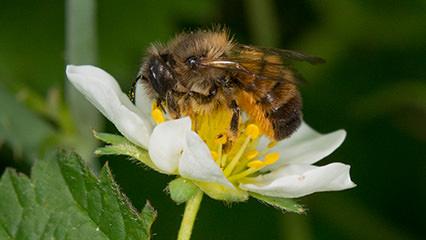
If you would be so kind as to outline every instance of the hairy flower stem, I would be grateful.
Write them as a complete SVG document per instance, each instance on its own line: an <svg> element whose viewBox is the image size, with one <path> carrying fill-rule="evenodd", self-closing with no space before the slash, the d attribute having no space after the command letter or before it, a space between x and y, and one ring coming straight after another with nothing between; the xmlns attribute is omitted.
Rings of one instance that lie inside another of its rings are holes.
<svg viewBox="0 0 426 240"><path fill-rule="evenodd" d="M177 240L189 240L191 236L194 223L202 200L203 194L203 192L199 190L192 198L187 201L183 217L179 231Z"/></svg>

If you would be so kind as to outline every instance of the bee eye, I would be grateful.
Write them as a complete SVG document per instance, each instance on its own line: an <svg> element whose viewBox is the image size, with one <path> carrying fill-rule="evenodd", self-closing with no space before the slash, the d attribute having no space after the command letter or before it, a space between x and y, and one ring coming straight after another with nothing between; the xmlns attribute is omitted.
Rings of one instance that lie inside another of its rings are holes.
<svg viewBox="0 0 426 240"><path fill-rule="evenodd" d="M195 69L197 66L198 68L198 66L200 62L200 58L196 56L192 56L188 58L187 57L186 63L191 69Z"/></svg>

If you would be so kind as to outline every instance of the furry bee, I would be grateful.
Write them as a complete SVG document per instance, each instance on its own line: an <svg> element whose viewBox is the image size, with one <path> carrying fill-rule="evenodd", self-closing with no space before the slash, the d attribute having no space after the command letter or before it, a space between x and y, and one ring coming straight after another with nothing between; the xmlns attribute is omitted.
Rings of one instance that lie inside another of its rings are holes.
<svg viewBox="0 0 426 240"><path fill-rule="evenodd" d="M148 49L148 53L140 69L137 80L141 79L143 84L153 98L157 100L157 104L169 113L172 118L210 113L221 107L228 107L232 112L229 129L234 133L238 132L239 123L242 111L246 113L251 121L255 122L266 135L275 140L280 140L289 136L299 127L302 118L301 109L302 104L300 94L297 88L297 83L301 81L301 76L292 68L291 61L303 61L315 64L324 62L321 58L305 55L295 51L251 46L236 43L229 35L227 30L216 30L181 33L165 45L155 44Z"/></svg>

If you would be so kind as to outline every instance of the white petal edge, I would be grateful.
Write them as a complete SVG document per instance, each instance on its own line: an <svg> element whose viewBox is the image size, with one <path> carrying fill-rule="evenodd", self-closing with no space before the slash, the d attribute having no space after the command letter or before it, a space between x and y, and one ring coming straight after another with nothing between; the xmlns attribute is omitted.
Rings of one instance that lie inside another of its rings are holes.
<svg viewBox="0 0 426 240"><path fill-rule="evenodd" d="M292 198L301 197L316 192L333 191L337 191L352 188L356 186L352 181L349 174L350 166L340 163L333 163L320 167L309 165L291 165L278 169L272 173L248 179L246 183L239 184L241 189L273 197Z"/></svg>
<svg viewBox="0 0 426 240"><path fill-rule="evenodd" d="M147 90L143 85L141 80L138 80L135 85L135 104L138 109L140 109L144 116L151 116L152 102L152 101ZM151 125L154 126L154 121L150 118L149 118Z"/></svg>
<svg viewBox="0 0 426 240"><path fill-rule="evenodd" d="M183 152L185 144L185 136L187 132L191 131L191 121L189 117L167 121L160 124L155 127L151 135L149 142L149 154L153 162L158 168L166 173L171 174L178 174L179 162Z"/></svg>
<svg viewBox="0 0 426 240"><path fill-rule="evenodd" d="M223 172L214 160L208 147L200 137L195 133L196 132L191 131L186 133L185 140L185 146L182 157L179 163L179 171L180 175L184 177L189 179L196 180L204 182L217 183L228 187L235 188L226 178Z"/></svg>
<svg viewBox="0 0 426 240"><path fill-rule="evenodd" d="M320 134L303 122L297 131L290 137L279 142L277 145L270 149L271 152L279 152L281 157L278 162L266 168L265 170L272 170L288 164L311 164L315 163L329 155L337 149L343 142L346 136L346 130L339 130L326 134ZM263 139L262 142L266 142Z"/></svg>
<svg viewBox="0 0 426 240"><path fill-rule="evenodd" d="M120 87L114 78L109 74L103 70L94 66L86 65L79 66L69 65L66 68L66 74L69 80L74 86L79 91L109 120L115 125L119 132L132 142L146 149L148 146L149 135L151 131L151 126L148 120L145 118L140 110L136 108L126 95L121 91Z"/></svg>

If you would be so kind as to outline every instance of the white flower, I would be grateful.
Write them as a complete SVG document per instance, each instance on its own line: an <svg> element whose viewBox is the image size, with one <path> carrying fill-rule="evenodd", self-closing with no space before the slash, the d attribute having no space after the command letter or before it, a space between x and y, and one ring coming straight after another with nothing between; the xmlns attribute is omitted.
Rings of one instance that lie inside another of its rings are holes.
<svg viewBox="0 0 426 240"><path fill-rule="evenodd" d="M68 78L71 82L106 118L112 122L123 135L135 144L145 147L148 145L149 135L152 130L152 124L144 118L141 110L137 108L121 90L120 87L116 81L112 76L101 69L91 66L75 66L69 65L66 69L66 73Z"/></svg>
<svg viewBox="0 0 426 240"><path fill-rule="evenodd" d="M340 130L324 135L318 133L304 123L291 137L279 142L274 146L264 137L258 139L259 131L256 125L241 123L242 131L238 138L233 140L233 146L225 150L226 137L216 135L229 126L222 121L227 116L226 112L213 116L201 116L193 121L198 121L197 128L193 130L190 117L166 121L155 125L151 117L152 112L151 103L144 91L142 84L136 83L135 106L122 91L113 77L104 71L93 66L76 66L68 65L66 71L68 78L77 89L110 120L125 137L135 144L148 150L152 161L159 171L163 173L178 175L191 180L212 198L227 200L245 200L250 192L273 197L292 198L304 196L315 192L328 191L335 191L351 188L356 185L351 181L349 173L350 166L340 163L333 163L323 166L317 166L311 165L330 154L341 145L346 135L345 130ZM260 158L264 160L254 160Z"/></svg>

